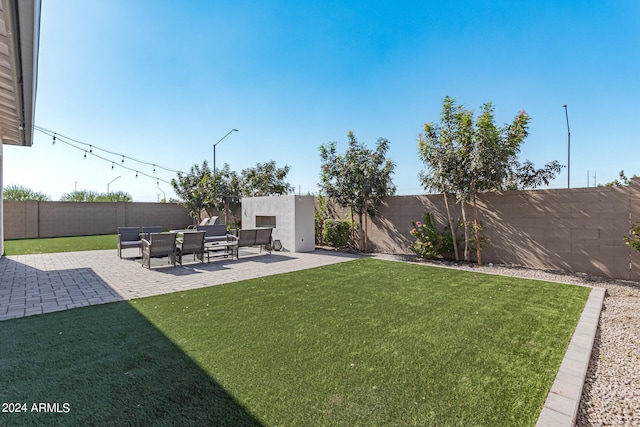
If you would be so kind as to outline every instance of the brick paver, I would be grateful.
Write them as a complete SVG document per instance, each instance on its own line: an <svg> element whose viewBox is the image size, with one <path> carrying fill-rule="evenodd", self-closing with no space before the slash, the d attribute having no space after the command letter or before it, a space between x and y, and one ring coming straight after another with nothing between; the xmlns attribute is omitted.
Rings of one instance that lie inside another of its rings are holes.
<svg viewBox="0 0 640 427"><path fill-rule="evenodd" d="M142 268L139 258L118 258L116 250L89 251L31 255L7 256L0 258L0 320L4 320L85 306L132 299L204 287L304 269L346 261L358 257L354 255L319 250L309 253L274 252L261 254L252 249L242 250L239 259L217 259L207 263L194 262L188 255L183 266L168 266L166 258L152 259L152 269ZM136 250L130 248L122 253L126 256L136 256Z"/></svg>

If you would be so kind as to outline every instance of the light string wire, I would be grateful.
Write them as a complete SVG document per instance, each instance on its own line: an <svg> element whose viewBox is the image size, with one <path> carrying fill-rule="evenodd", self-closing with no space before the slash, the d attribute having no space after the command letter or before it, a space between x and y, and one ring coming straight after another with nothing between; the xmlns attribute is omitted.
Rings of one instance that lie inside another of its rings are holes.
<svg viewBox="0 0 640 427"><path fill-rule="evenodd" d="M116 165L122 168L136 173L136 178L139 174L149 178L156 179L157 182L161 181L168 184L171 184L171 182L156 176L150 175L137 169L132 168L122 164L125 159L147 165L152 166L155 172L156 168L175 173L183 173L183 172L172 169L153 163L141 160L122 154L111 151L92 144L85 143L42 127L33 124L33 128L38 131L53 138L53 142L61 142L78 150L84 151L85 155L89 154L100 159L111 163L113 169ZM121 161L109 159L93 152L94 149L116 156L122 159ZM76 143L90 148L88 150L73 144ZM72 143L68 141L74 141Z"/></svg>

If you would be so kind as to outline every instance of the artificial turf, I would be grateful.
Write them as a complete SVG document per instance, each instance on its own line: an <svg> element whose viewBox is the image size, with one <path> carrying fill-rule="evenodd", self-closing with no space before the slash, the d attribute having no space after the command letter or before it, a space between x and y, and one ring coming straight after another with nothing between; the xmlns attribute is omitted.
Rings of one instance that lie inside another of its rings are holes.
<svg viewBox="0 0 640 427"><path fill-rule="evenodd" d="M6 240L4 243L5 255L15 255L80 251L94 250L113 249L117 248L118 237L115 233L108 235L102 235L80 236L64 237L46 238L26 239Z"/></svg>
<svg viewBox="0 0 640 427"><path fill-rule="evenodd" d="M201 289L0 322L0 402L67 402L71 410L65 414L1 414L0 424L23 421L75 425L259 425L280 426L535 425L538 416L589 293L588 288L370 259L359 259L350 262Z"/></svg>

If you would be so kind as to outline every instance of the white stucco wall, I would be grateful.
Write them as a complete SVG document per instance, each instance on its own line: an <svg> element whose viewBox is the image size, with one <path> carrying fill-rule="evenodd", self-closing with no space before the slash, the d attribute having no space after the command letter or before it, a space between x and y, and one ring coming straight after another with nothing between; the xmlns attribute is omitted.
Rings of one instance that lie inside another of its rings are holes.
<svg viewBox="0 0 640 427"><path fill-rule="evenodd" d="M256 228L256 216L276 216L276 227L273 231L273 240L280 240L285 251L298 252L309 252L315 250L314 221L314 196L283 195L277 196L242 198L242 228Z"/></svg>

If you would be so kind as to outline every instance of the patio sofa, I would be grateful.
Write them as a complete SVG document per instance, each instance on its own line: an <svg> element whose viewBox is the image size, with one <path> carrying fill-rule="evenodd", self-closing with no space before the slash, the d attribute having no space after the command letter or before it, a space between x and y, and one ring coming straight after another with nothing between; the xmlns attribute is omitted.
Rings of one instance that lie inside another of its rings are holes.
<svg viewBox="0 0 640 427"><path fill-rule="evenodd" d="M205 231L205 243L220 242L228 240L227 235L227 224L215 224L213 225L198 225L196 228L197 231Z"/></svg>
<svg viewBox="0 0 640 427"><path fill-rule="evenodd" d="M242 229L238 231L238 236L233 236L237 243L236 252L236 258L239 258L238 249L242 247L259 246L261 252L263 247L271 254L272 244L272 228L257 228L255 229Z"/></svg>

